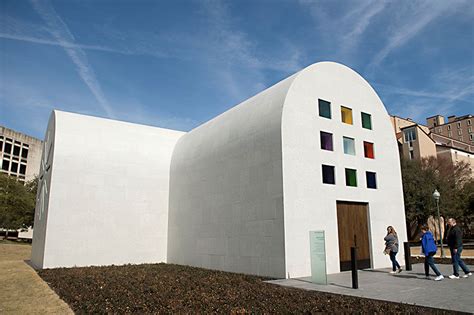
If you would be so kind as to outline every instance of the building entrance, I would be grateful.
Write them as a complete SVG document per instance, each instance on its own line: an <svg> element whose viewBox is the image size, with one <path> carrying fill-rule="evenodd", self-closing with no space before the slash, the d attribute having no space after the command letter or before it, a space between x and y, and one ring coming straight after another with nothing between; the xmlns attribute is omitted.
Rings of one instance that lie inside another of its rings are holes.
<svg viewBox="0 0 474 315"><path fill-rule="evenodd" d="M340 271L351 270L351 255L350 251L351 247L356 246L358 249L357 254L358 268L363 269L370 268L371 266L368 217L368 204L364 203L337 201L337 215L338 227L339 245Z"/></svg>

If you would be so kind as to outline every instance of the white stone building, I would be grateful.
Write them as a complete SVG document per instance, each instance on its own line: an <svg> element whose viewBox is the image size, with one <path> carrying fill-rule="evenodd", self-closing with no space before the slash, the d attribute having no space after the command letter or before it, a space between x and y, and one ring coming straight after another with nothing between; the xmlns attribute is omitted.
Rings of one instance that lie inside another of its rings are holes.
<svg viewBox="0 0 474 315"><path fill-rule="evenodd" d="M52 114L46 141L51 148L45 156L44 185L37 208L32 261L39 268L155 262L167 262L221 270L284 278L310 275L309 231L322 230L326 231L327 273L335 273L348 269L350 248L357 239L361 266L372 268L388 267L391 261L383 254L386 227L391 224L398 230L400 242L406 241L405 219L398 149L389 116L377 94L363 78L345 66L330 62L321 62L308 67L187 133L59 112ZM400 248L399 260L403 260L403 248Z"/></svg>

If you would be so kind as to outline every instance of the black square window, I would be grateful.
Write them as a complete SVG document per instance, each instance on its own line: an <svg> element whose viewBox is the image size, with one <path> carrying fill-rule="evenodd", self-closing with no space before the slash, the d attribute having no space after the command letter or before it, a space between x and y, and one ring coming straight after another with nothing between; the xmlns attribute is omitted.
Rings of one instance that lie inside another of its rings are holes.
<svg viewBox="0 0 474 315"><path fill-rule="evenodd" d="M24 164L20 164L20 174L21 174L25 175L26 173L26 165Z"/></svg>
<svg viewBox="0 0 474 315"><path fill-rule="evenodd" d="M12 162L11 165L11 172L16 173L18 172L18 163L16 162Z"/></svg>
<svg viewBox="0 0 474 315"><path fill-rule="evenodd" d="M14 145L13 150L13 155L15 156L19 156L20 154L20 148L21 150L20 146Z"/></svg>
<svg viewBox="0 0 474 315"><path fill-rule="evenodd" d="M328 184L335 184L335 168L334 166L326 165L322 165L322 177L323 183Z"/></svg>
<svg viewBox="0 0 474 315"><path fill-rule="evenodd" d="M21 153L22 158L25 158L25 160L28 156L28 149L24 148L22 150L22 155Z"/></svg>
<svg viewBox="0 0 474 315"><path fill-rule="evenodd" d="M11 153L12 145L11 143L5 142L5 147L4 152L9 154Z"/></svg>
<svg viewBox="0 0 474 315"><path fill-rule="evenodd" d="M331 119L331 111L330 102L324 100L318 99L319 107L319 116Z"/></svg>
<svg viewBox="0 0 474 315"><path fill-rule="evenodd" d="M8 160L3 160L2 166L2 170L8 171L9 169L10 161Z"/></svg>
<svg viewBox="0 0 474 315"><path fill-rule="evenodd" d="M376 174L375 172L371 172L367 171L366 174L367 188L374 189L378 188L377 187L376 178Z"/></svg>
<svg viewBox="0 0 474 315"><path fill-rule="evenodd" d="M4 151L3 150L3 141L0 141L0 152Z"/></svg>

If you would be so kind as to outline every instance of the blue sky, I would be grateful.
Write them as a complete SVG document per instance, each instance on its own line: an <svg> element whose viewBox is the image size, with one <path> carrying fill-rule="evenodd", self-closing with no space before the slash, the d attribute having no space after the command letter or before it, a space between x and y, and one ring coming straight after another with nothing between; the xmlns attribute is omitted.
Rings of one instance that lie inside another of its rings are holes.
<svg viewBox="0 0 474 315"><path fill-rule="evenodd" d="M39 1L1 0L0 5L0 124L42 138L51 109L57 109L186 131L195 127L314 62L330 60L342 63L356 70L374 86L390 113L424 122L425 117L439 113L445 115L474 113L474 0L391 1L373 0L343 1L279 0L189 1L121 1L117 0L79 1Z"/></svg>

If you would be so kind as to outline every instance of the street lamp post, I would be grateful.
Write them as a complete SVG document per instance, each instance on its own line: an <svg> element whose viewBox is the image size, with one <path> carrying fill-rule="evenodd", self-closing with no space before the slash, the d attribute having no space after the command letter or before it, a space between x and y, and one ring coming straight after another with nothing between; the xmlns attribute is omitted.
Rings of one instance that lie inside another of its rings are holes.
<svg viewBox="0 0 474 315"><path fill-rule="evenodd" d="M436 201L437 209L438 225L440 237L441 253L441 257L443 258L445 257L444 253L443 244L443 237L441 227L441 221L439 209L439 205L440 193L439 193L436 188L433 194L433 197Z"/></svg>

